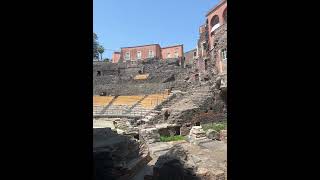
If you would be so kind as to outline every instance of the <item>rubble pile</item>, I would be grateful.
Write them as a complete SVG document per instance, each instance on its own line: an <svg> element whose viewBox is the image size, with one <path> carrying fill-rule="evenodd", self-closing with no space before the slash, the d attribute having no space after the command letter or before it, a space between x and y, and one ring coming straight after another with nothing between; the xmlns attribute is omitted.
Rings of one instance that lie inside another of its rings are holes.
<svg viewBox="0 0 320 180"><path fill-rule="evenodd" d="M186 150L185 150L179 145L174 145L168 152L163 155L159 157L153 169L153 179L156 180L167 179L178 180L180 179L193 180L200 179L196 176L195 171L195 167L190 164Z"/></svg>

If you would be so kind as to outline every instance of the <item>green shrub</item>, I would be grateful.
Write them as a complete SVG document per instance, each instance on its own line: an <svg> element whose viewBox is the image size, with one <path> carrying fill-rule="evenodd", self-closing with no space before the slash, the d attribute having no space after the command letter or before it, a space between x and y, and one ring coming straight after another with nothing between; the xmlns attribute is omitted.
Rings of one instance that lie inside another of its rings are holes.
<svg viewBox="0 0 320 180"><path fill-rule="evenodd" d="M181 140L185 140L185 137L180 135L175 135L177 136L160 136L160 141L162 142L177 141Z"/></svg>
<svg viewBox="0 0 320 180"><path fill-rule="evenodd" d="M205 132L206 131L209 129L212 129L218 132L227 128L227 124L226 122L224 123L213 123L203 124L201 125Z"/></svg>

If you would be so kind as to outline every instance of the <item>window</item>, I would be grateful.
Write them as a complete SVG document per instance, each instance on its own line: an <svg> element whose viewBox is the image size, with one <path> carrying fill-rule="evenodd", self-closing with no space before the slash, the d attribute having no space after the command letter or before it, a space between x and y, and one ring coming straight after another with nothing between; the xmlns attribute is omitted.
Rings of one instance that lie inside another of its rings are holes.
<svg viewBox="0 0 320 180"><path fill-rule="evenodd" d="M201 55L203 58L205 51L204 53L205 49L205 42L202 42L201 47Z"/></svg>
<svg viewBox="0 0 320 180"><path fill-rule="evenodd" d="M175 58L179 58L177 57L179 56L177 51L176 50L174 54Z"/></svg>
<svg viewBox="0 0 320 180"><path fill-rule="evenodd" d="M223 49L221 52L222 60L226 61L227 59L227 49Z"/></svg>
<svg viewBox="0 0 320 180"><path fill-rule="evenodd" d="M208 60L205 60L205 70L209 69L208 68Z"/></svg>
<svg viewBox="0 0 320 180"><path fill-rule="evenodd" d="M154 56L153 51L151 50L149 50L148 56L149 58L153 58Z"/></svg>
<svg viewBox="0 0 320 180"><path fill-rule="evenodd" d="M171 58L171 54L169 53L167 53L167 58Z"/></svg>
<svg viewBox="0 0 320 180"><path fill-rule="evenodd" d="M137 54L137 59L141 59L141 51L138 51Z"/></svg>
<svg viewBox="0 0 320 180"><path fill-rule="evenodd" d="M197 54L197 52L194 52L193 55L194 60L195 59Z"/></svg>
<svg viewBox="0 0 320 180"><path fill-rule="evenodd" d="M126 52L125 55L125 60L130 60L130 52Z"/></svg>

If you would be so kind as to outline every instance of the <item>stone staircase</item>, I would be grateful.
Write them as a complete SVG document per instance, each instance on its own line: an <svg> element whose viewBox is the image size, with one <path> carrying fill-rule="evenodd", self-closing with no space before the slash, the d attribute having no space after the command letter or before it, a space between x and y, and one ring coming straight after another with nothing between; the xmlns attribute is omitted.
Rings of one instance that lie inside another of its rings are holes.
<svg viewBox="0 0 320 180"><path fill-rule="evenodd" d="M178 90L175 91L171 92L169 95L170 99L169 99L161 104L161 105L156 107L156 110L160 110L159 111L164 108L168 108L170 107L182 98L184 94L185 93Z"/></svg>

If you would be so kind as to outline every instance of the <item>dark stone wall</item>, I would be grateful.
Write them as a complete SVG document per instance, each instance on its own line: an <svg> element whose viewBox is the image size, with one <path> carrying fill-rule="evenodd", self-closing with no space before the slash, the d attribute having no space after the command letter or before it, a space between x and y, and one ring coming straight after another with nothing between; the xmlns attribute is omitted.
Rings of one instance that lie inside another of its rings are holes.
<svg viewBox="0 0 320 180"><path fill-rule="evenodd" d="M106 92L106 95L130 95L149 94L153 94L162 92L166 89L171 88L181 89L186 88L187 84L184 80L188 73L188 70L179 65L179 59L169 59L165 60L153 59L148 60L139 62L135 64L127 63L120 63L116 64L114 63L98 62L94 63L93 70L93 92L96 96L102 92ZM149 74L149 77L145 80L134 80L133 78L140 73L143 74ZM98 71L100 72L98 75Z"/></svg>

